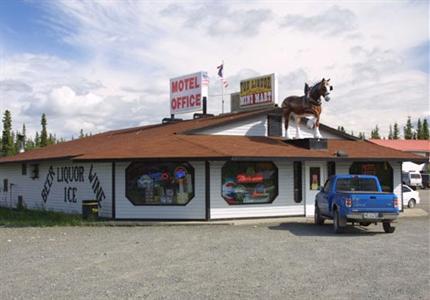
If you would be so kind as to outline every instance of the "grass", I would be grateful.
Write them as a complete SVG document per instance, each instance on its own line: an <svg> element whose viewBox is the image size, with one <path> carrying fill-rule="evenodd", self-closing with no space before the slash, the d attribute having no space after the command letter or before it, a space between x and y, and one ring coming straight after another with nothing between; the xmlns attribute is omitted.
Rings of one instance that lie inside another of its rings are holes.
<svg viewBox="0 0 430 300"><path fill-rule="evenodd" d="M61 226L78 226L89 225L93 224L98 221L92 220L83 220L81 215L66 214L64 213L41 210L16 209L0 208L0 226L11 227L38 227Z"/></svg>

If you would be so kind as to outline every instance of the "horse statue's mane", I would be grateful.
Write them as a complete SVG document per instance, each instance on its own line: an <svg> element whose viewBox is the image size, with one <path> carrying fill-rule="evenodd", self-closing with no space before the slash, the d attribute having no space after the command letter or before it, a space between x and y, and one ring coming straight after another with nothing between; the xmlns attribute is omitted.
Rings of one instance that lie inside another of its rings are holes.
<svg viewBox="0 0 430 300"><path fill-rule="evenodd" d="M321 111L321 105L322 103L321 98L325 98L325 101L330 101L329 96L330 92L333 88L330 83L330 79L326 80L324 78L319 82L314 83L311 85L305 84L305 95L301 96L290 96L284 99L282 106L285 123L286 137L290 138L288 132L289 120L292 115L295 119L296 123L296 138L301 138L300 123L301 118L306 117L316 119L313 125L314 131L314 137L318 139L322 137L319 131L319 122Z"/></svg>

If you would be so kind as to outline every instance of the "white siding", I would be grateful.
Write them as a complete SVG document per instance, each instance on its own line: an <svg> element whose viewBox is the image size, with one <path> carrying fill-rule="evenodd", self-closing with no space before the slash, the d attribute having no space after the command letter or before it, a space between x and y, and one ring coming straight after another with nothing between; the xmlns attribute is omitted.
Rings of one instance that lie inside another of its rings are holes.
<svg viewBox="0 0 430 300"><path fill-rule="evenodd" d="M126 198L125 191L125 171L130 162L124 163L116 163L116 174L115 178L116 184L116 196L115 200L116 212L116 219L205 219L205 162L189 162L194 168L195 179L194 182L195 194L193 199L186 206L163 206L133 205L133 203Z"/></svg>
<svg viewBox="0 0 430 300"><path fill-rule="evenodd" d="M267 136L267 115L262 115L247 120L234 122L229 124L223 125L218 126L210 129L199 131L199 134L212 135L227 135L250 136ZM314 138L314 131L306 126L301 125L300 129L303 138ZM340 137L332 134L321 129L321 134L324 138L333 139L339 139ZM290 122L289 126L288 131L291 137L295 137L296 131L295 122ZM284 121L283 120L282 127L282 133L285 137Z"/></svg>
<svg viewBox="0 0 430 300"><path fill-rule="evenodd" d="M295 203L293 197L293 162L286 162L274 161L274 162L278 168L278 175L279 185L278 196L272 203L268 204L233 205L229 205L221 196L222 183L221 174L221 169L225 162L214 161L216 162L210 162L210 179L211 183L210 190L211 210L210 208L211 219L238 218L257 217L266 217L296 215L304 215L304 203L299 204Z"/></svg>
<svg viewBox="0 0 430 300"><path fill-rule="evenodd" d="M0 178L1 182L0 201L0 206L16 207L19 196L22 196L24 204L27 208L34 209L43 209L71 213L76 213L80 214L82 211L82 200L90 200L95 199L95 194L88 176L90 171L91 165L93 165L93 173L96 173L102 189L105 195L105 199L100 203L101 207L99 214L101 216L110 218L112 213L112 202L111 163L75 163L68 161L56 161L54 162L44 162L39 164L39 178L35 179L31 179L31 164L27 164L27 175L22 175L22 164L10 164L0 165ZM84 172L82 177L83 181L75 182L67 182L62 181L57 168L63 167L83 167ZM45 203L43 200L42 194L48 173L51 165L55 174ZM75 189L75 196L76 202L64 201L65 197L65 189ZM12 186L8 192L3 192L3 179L7 179Z"/></svg>

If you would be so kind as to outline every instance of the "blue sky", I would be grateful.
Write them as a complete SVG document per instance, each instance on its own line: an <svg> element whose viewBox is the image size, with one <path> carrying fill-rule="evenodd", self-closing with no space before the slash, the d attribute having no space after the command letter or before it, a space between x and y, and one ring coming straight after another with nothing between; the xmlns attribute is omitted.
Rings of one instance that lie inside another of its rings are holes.
<svg viewBox="0 0 430 300"><path fill-rule="evenodd" d="M409 115L414 119L429 117L429 3L425 1L383 1L361 2L327 1L317 3L309 1L286 2L248 1L189 1L179 4L173 1L79 1L75 0L39 1L0 1L0 114L6 109L12 110L14 126L18 130L25 122L31 134L38 130L40 114L44 112L48 115L49 129L66 138L78 135L80 128L88 133L158 122L169 113L169 78L202 70L208 71L211 78L209 104L209 113L221 112L220 83L216 77L216 67L223 59L225 63L224 74L230 83L227 93L238 91L240 80L252 76L277 72L279 80L279 102L289 95L302 93L304 82L330 77L335 88L331 101L323 106L322 123L335 127L343 126L348 130L369 132L377 124L383 134L387 134L389 124L396 122L404 123Z"/></svg>

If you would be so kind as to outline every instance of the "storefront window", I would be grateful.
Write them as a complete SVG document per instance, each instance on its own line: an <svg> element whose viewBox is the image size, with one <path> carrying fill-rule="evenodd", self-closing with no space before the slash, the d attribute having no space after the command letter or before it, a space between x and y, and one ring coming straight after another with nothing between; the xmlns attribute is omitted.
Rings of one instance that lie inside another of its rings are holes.
<svg viewBox="0 0 430 300"><path fill-rule="evenodd" d="M131 164L126 170L126 197L135 205L185 205L194 197L194 169L189 163L183 162L151 163L153 162L137 162Z"/></svg>
<svg viewBox="0 0 430 300"><path fill-rule="evenodd" d="M310 185L310 190L319 190L320 186L321 186L320 169L319 167L312 167L309 169L310 173L310 182L309 187Z"/></svg>
<svg viewBox="0 0 430 300"><path fill-rule="evenodd" d="M393 192L393 170L391 166L388 162L356 162L351 165L350 170L350 174L358 174L373 175L377 176L380 182L383 191L388 192Z"/></svg>
<svg viewBox="0 0 430 300"><path fill-rule="evenodd" d="M271 162L227 162L222 169L222 196L229 205L252 204L270 203L278 196L278 171L276 166Z"/></svg>

